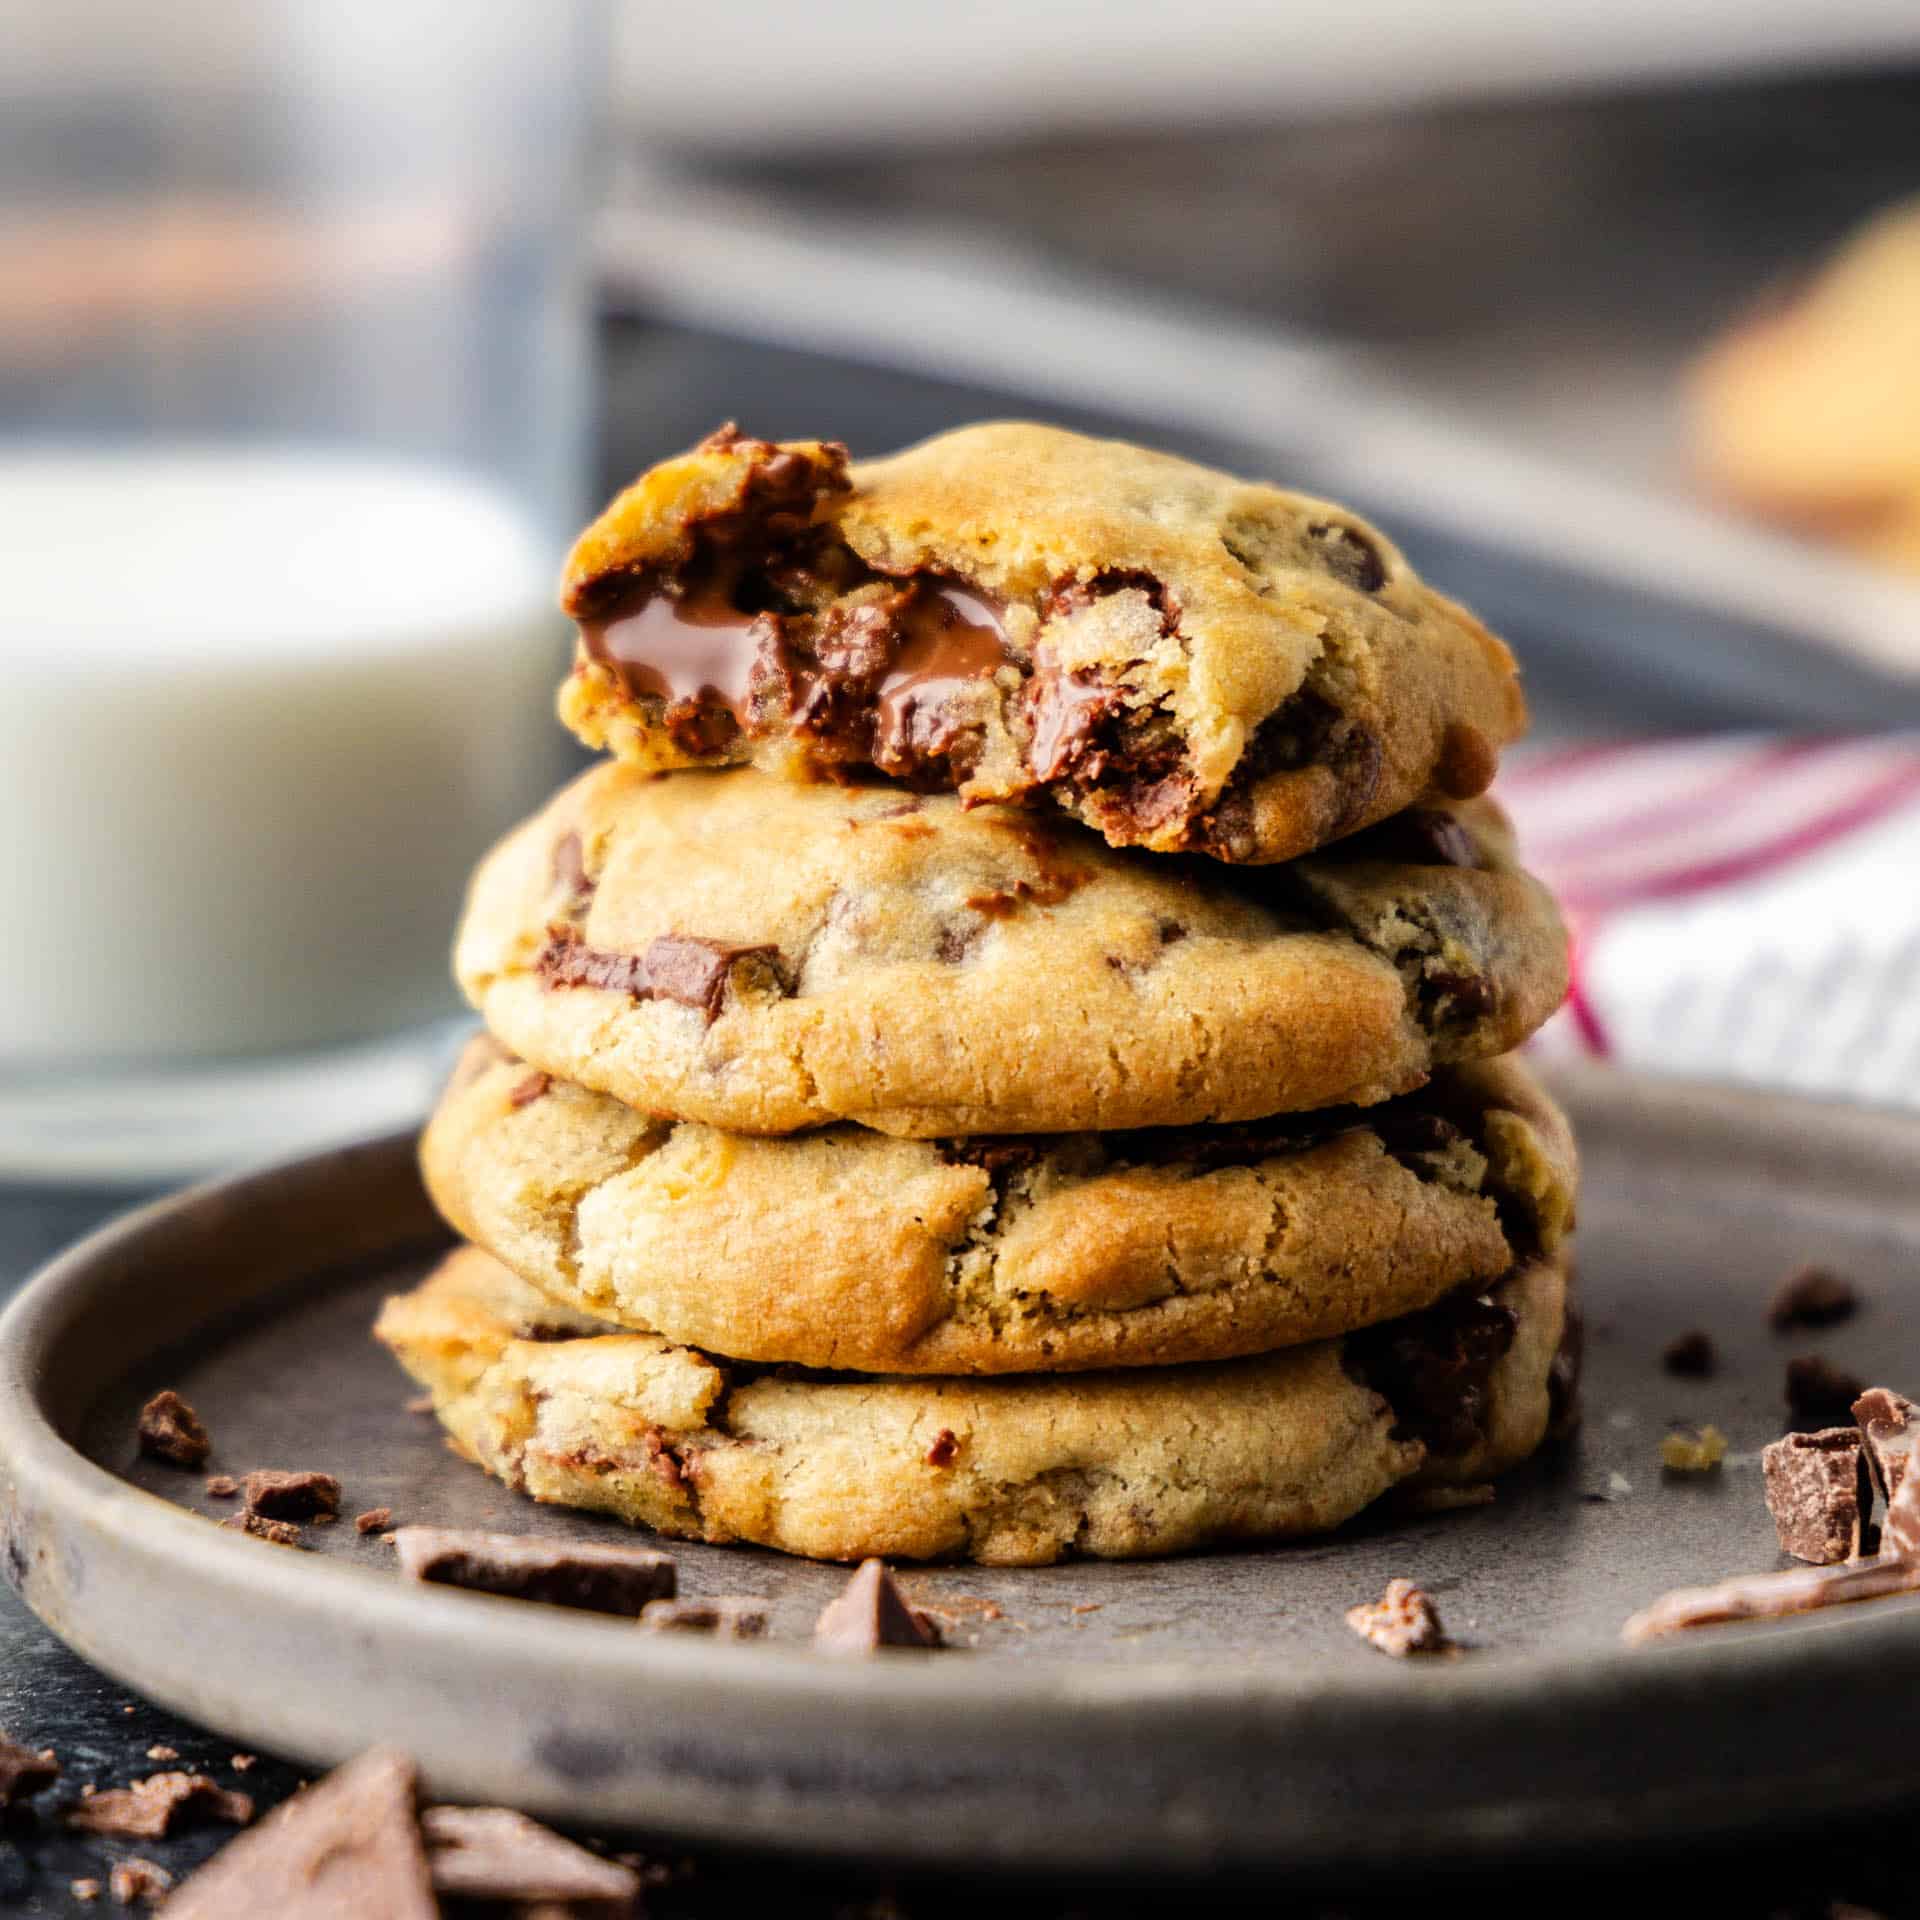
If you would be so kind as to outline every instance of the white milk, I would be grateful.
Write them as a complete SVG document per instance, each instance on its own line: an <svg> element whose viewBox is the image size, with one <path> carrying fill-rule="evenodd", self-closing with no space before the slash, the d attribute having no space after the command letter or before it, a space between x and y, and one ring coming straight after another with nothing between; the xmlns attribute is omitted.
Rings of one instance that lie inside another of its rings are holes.
<svg viewBox="0 0 1920 1920"><path fill-rule="evenodd" d="M0 450L0 1072L308 1049L394 1031L452 1008L445 957L466 871L481 848L552 784L560 749L550 701L566 655L551 589L556 560L509 502L453 474L307 449L250 452L184 448L174 451Z"/></svg>

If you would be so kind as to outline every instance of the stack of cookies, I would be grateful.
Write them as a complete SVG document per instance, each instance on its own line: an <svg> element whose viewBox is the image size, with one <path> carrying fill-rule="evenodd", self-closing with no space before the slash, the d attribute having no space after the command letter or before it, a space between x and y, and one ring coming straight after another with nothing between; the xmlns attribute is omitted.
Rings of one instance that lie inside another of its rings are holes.
<svg viewBox="0 0 1920 1920"><path fill-rule="evenodd" d="M1351 513L1134 448L1027 425L987 425L858 465L833 443L768 444L727 430L642 477L581 538L563 587L582 636L561 712L606 758L488 856L474 879L455 964L484 1024L424 1136L428 1186L466 1245L379 1323L460 1449L536 1499L611 1512L670 1534L844 1560L875 1556L1029 1564L1324 1531L1390 1493L1431 1503L1470 1499L1538 1445L1565 1404L1573 1349L1566 1260L1576 1173L1566 1123L1510 1053L1556 1006L1566 983L1562 926L1483 791L1525 715L1508 651Z"/></svg>

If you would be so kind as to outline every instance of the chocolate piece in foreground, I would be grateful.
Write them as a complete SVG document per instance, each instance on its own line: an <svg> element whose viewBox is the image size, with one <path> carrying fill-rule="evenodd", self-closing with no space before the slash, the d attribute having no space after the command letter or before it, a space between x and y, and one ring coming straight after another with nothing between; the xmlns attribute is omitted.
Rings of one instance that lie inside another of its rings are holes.
<svg viewBox="0 0 1920 1920"><path fill-rule="evenodd" d="M211 1452L210 1434L191 1406L172 1390L162 1390L145 1403L138 1417L137 1434L140 1452L149 1457L188 1469L203 1465Z"/></svg>
<svg viewBox="0 0 1920 1920"><path fill-rule="evenodd" d="M1733 1578L1712 1586L1676 1589L1628 1619L1621 1636L1631 1645L1696 1626L1776 1618L1920 1590L1920 1561L1884 1556L1840 1566L1810 1566Z"/></svg>
<svg viewBox="0 0 1920 1920"><path fill-rule="evenodd" d="M1353 1631L1383 1653L1396 1658L1448 1650L1451 1646L1431 1597L1409 1579L1391 1578L1380 1600L1350 1608L1344 1618Z"/></svg>
<svg viewBox="0 0 1920 1920"><path fill-rule="evenodd" d="M649 1602L676 1596L676 1565L670 1557L646 1548L413 1525L392 1533L401 1572L412 1579L506 1597L637 1618Z"/></svg>
<svg viewBox="0 0 1920 1920"><path fill-rule="evenodd" d="M1862 1438L1857 1429L1836 1427L1810 1434L1792 1433L1764 1448L1762 1458L1767 1502L1783 1552L1814 1565L1829 1565L1859 1557L1873 1497Z"/></svg>
<svg viewBox="0 0 1920 1920"><path fill-rule="evenodd" d="M1665 1371L1678 1377L1697 1378L1711 1377L1717 1369L1718 1357L1710 1336L1702 1329L1695 1328L1678 1335L1663 1351L1662 1364Z"/></svg>
<svg viewBox="0 0 1920 1920"><path fill-rule="evenodd" d="M390 1508L384 1506L367 1510L356 1516L354 1523L356 1532L361 1535L390 1530L392 1526L392 1513Z"/></svg>
<svg viewBox="0 0 1920 1920"><path fill-rule="evenodd" d="M315 1471L256 1470L245 1475L242 1486L247 1512L272 1519L295 1522L335 1518L339 1511L340 1483L333 1475Z"/></svg>
<svg viewBox="0 0 1920 1920"><path fill-rule="evenodd" d="M412 1760L391 1749L373 1749L342 1766L303 1793L294 1796L220 1852L174 1894L165 1910L172 1920L339 1920L342 1915L380 1916L380 1920L439 1920L416 1815L416 1776Z"/></svg>
<svg viewBox="0 0 1920 1920"><path fill-rule="evenodd" d="M34 1750L0 1734L0 1809L12 1809L44 1791L58 1780L61 1770L53 1748Z"/></svg>
<svg viewBox="0 0 1920 1920"><path fill-rule="evenodd" d="M708 1599L658 1600L647 1603L638 1620L643 1629L654 1632L690 1632L728 1640L745 1640L765 1637L769 1622L769 1610L764 1602L750 1597L718 1596Z"/></svg>
<svg viewBox="0 0 1920 1920"><path fill-rule="evenodd" d="M445 1898L509 1902L633 1902L642 1888L634 1869L598 1856L515 1811L500 1807L443 1806L426 1809L419 1819L433 1891Z"/></svg>
<svg viewBox="0 0 1920 1920"><path fill-rule="evenodd" d="M910 1606L885 1563L877 1558L864 1561L841 1594L823 1610L814 1628L813 1645L832 1652L866 1653L883 1648L938 1648L940 1636L926 1616Z"/></svg>
<svg viewBox="0 0 1920 1920"><path fill-rule="evenodd" d="M1850 1411L1866 1445L1868 1466L1881 1497L1890 1501L1902 1482L1916 1437L1920 1439L1920 1406L1890 1389L1874 1386L1854 1401Z"/></svg>
<svg viewBox="0 0 1920 1920"><path fill-rule="evenodd" d="M134 1781L129 1787L97 1792L82 1798L65 1816L69 1827L107 1835L137 1838L162 1838L171 1833L177 1825L207 1820L243 1827L253 1819L254 1803L249 1795L224 1789L210 1776L171 1770Z"/></svg>
<svg viewBox="0 0 1920 1920"><path fill-rule="evenodd" d="M1819 1355L1804 1355L1788 1360L1785 1375L1785 1396L1794 1419L1802 1421L1815 1420L1833 1421L1848 1416L1854 1401L1864 1393L1866 1384Z"/></svg>
<svg viewBox="0 0 1920 1920"><path fill-rule="evenodd" d="M1853 1284L1831 1270L1809 1265L1788 1276L1777 1289L1768 1309L1768 1322L1776 1331L1830 1326L1848 1318L1858 1309L1859 1295Z"/></svg>
<svg viewBox="0 0 1920 1920"><path fill-rule="evenodd" d="M1881 1528L1881 1551L1909 1561L1920 1562L1920 1473L1903 1472L1889 1502Z"/></svg>

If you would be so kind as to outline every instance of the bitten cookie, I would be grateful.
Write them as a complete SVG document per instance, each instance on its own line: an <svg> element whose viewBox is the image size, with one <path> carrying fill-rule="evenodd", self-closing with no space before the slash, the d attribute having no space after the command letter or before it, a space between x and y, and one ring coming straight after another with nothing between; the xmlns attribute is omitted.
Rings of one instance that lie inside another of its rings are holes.
<svg viewBox="0 0 1920 1920"><path fill-rule="evenodd" d="M495 1476L538 1500L608 1512L679 1537L756 1543L820 1559L968 1559L995 1565L1041 1565L1069 1556L1131 1559L1220 1542L1325 1532L1394 1487L1476 1483L1522 1460L1544 1437L1567 1308L1564 1267L1542 1260L1484 1296L1465 1296L1359 1336L1211 1366L981 1381L786 1377L728 1364L643 1333L570 1334L581 1324L476 1249L462 1249L414 1292L386 1303L376 1333L434 1398L437 1415L458 1446Z"/></svg>
<svg viewBox="0 0 1920 1920"><path fill-rule="evenodd" d="M1575 1150L1564 1119L1514 1060L1443 1072L1426 1090L1386 1104L1229 1128L906 1142L850 1125L777 1139L663 1121L528 1068L483 1038L473 1044L423 1136L422 1165L437 1207L455 1228L551 1297L604 1320L733 1359L875 1373L1001 1374L1211 1361L1302 1343L1418 1311L1467 1284L1487 1286L1539 1251L1557 1251L1573 1216Z"/></svg>
<svg viewBox="0 0 1920 1920"><path fill-rule="evenodd" d="M956 430L886 459L853 463L835 442L765 443L727 429L642 476L583 534L567 564L562 597L582 636L560 710L580 738L649 770L750 761L787 775L869 766L920 791L956 791L970 800L1050 801L1116 844L1265 864L1294 857L1434 794L1462 799L1482 792L1526 715L1511 654L1466 610L1424 585L1385 536L1345 509L1139 448L1030 424L1001 423Z"/></svg>
<svg viewBox="0 0 1920 1920"><path fill-rule="evenodd" d="M602 762L494 850L479 867L456 948L456 973L492 1033L534 1066L641 1108L744 1132L785 1132L845 1119L909 1137L1089 1130L1229 1121L1340 1103L1368 1104L1418 1086L1437 1066L1510 1051L1557 1006L1567 979L1564 933L1550 896L1516 866L1510 832L1490 801L1401 815L1317 857L1259 870L1117 852L1062 817L885 790L785 783L750 769L658 777Z"/></svg>

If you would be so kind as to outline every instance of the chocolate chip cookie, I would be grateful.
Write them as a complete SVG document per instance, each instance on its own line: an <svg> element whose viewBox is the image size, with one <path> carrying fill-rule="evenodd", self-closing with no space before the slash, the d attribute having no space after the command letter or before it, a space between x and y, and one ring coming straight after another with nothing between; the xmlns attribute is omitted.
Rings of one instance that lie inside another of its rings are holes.
<svg viewBox="0 0 1920 1920"><path fill-rule="evenodd" d="M1574 1211L1574 1147L1564 1119L1515 1060L1443 1071L1426 1090L1371 1109L1335 1109L1235 1127L937 1141L896 1140L852 1125L769 1139L658 1119L528 1068L485 1039L474 1042L423 1136L422 1164L435 1204L454 1228L568 1307L732 1359L874 1373L993 1374L1167 1365L1230 1358L1329 1336L1422 1310L1466 1284L1491 1285L1529 1257L1558 1251Z"/></svg>
<svg viewBox="0 0 1920 1920"><path fill-rule="evenodd" d="M1565 936L1549 895L1518 868L1505 820L1488 800L1402 814L1315 857L1262 869L1117 851L1062 816L889 790L786 783L752 769L661 777L602 762L494 850L478 871L455 952L459 981L493 1033L534 1067L648 1110L744 1132L786 1132L845 1119L908 1137L1093 1130L1249 1120L1288 1110L1380 1100L1416 1087L1438 1066L1508 1052L1548 1016L1565 990Z"/></svg>
<svg viewBox="0 0 1920 1920"><path fill-rule="evenodd" d="M1526 716L1511 655L1469 612L1425 585L1385 535L1342 508L1139 448L1025 423L996 423L956 430L886 459L852 463L836 442L769 443L727 429L640 477L581 537L566 566L562 598L581 635L560 712L582 739L649 771L748 761L785 776L867 767L920 791L954 791L971 801L1052 803L1116 844L1265 864L1293 858L1432 795L1461 799L1481 793Z"/></svg>
<svg viewBox="0 0 1920 1920"><path fill-rule="evenodd" d="M1137 1558L1218 1542L1326 1532L1395 1487L1440 1489L1482 1481L1524 1459L1548 1430L1551 1374L1566 1322L1567 1282L1561 1262L1543 1258L1484 1295L1468 1293L1368 1333L1215 1365L986 1380L825 1378L754 1370L640 1333L565 1334L547 1300L482 1253L464 1248L414 1292L387 1302L376 1332L426 1389L455 1445L497 1477L538 1500L608 1512L678 1537L756 1543L820 1559L969 1559L990 1565L1038 1565L1070 1556Z"/></svg>

